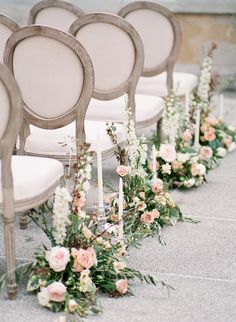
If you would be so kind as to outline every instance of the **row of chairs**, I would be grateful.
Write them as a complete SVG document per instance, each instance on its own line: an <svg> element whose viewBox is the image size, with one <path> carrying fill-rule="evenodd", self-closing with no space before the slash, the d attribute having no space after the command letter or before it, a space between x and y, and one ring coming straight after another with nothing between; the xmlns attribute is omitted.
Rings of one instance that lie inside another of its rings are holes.
<svg viewBox="0 0 236 322"><path fill-rule="evenodd" d="M49 198L63 175L63 166L57 159L66 163L71 149L70 143L66 146L57 143L64 141L65 136L76 137L77 152L81 143L87 142L91 144L91 149L96 150L97 137L98 131L101 139L103 158L113 155L114 147L106 131L106 121L117 121L118 144L122 144L126 136L122 125L123 119L123 93L128 92L133 117L137 128L144 128L160 120L164 101L156 95L145 95L150 93L137 93L136 88L143 76L151 76L150 81L167 68L167 90L164 94L169 93L172 86L172 75L174 63L179 50L180 34L175 29L178 25L174 16L160 6L144 2L137 3L143 6L141 12L152 14L161 16L164 11L163 30L156 26L157 33L164 34L164 38L173 33L168 42L169 51L153 40L153 52L147 53L141 27L138 33L132 25L142 19L138 8L130 17L132 24L119 16L102 13L84 15L80 10L71 4L57 0L47 0L39 3L31 11L29 21L32 25L20 28L7 17L0 15L0 40L0 46L5 66L0 66L0 91L1 101L0 144L2 194L0 194L0 213L4 213L4 223L8 279L8 293L10 298L14 298L16 293L15 276L13 270L15 266L15 258L14 211L19 212L38 206ZM21 125L19 148L21 153L30 156L13 156L12 161L13 181L10 166L10 157ZM119 13L127 18L129 14L129 5ZM67 23L66 30L58 25L54 25L54 21ZM153 63L156 56L162 59L162 63ZM148 17L149 23L157 18ZM149 27L144 30L150 33ZM164 48L162 55L158 53ZM22 223L26 217L22 215ZM154 11L161 8L161 12ZM52 24L54 28L47 27ZM149 90L151 85L147 84Z"/></svg>

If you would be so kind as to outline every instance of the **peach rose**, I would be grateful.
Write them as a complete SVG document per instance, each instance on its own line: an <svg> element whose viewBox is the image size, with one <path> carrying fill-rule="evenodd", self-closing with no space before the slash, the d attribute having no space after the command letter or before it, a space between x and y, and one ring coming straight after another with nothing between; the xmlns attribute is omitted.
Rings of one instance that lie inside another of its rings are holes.
<svg viewBox="0 0 236 322"><path fill-rule="evenodd" d="M153 215L155 219L160 217L160 213L157 209L153 209L152 212Z"/></svg>
<svg viewBox="0 0 236 322"><path fill-rule="evenodd" d="M68 304L68 308L70 312L75 312L75 311L77 307L77 302L75 300L71 299L72 300L69 300Z"/></svg>
<svg viewBox="0 0 236 322"><path fill-rule="evenodd" d="M148 165L148 169L151 173L153 170L153 162L150 162ZM160 166L160 165L156 160L155 166L156 164L156 170L159 170Z"/></svg>
<svg viewBox="0 0 236 322"><path fill-rule="evenodd" d="M205 122L213 126L215 126L219 124L219 120L217 118L213 117L206 117L205 120Z"/></svg>
<svg viewBox="0 0 236 322"><path fill-rule="evenodd" d="M80 272L85 268L89 268L97 264L97 261L96 254L93 248L91 247L90 246L87 250L81 249L77 250L74 248L72 248L71 253L71 254L74 259L74 265L73 267L76 272Z"/></svg>
<svg viewBox="0 0 236 322"><path fill-rule="evenodd" d="M216 139L216 135L213 133L209 132L205 132L204 137L205 140L210 142L215 140Z"/></svg>
<svg viewBox="0 0 236 322"><path fill-rule="evenodd" d="M188 129L187 129L183 132L182 137L182 139L187 142L191 141L192 137L191 131Z"/></svg>
<svg viewBox="0 0 236 322"><path fill-rule="evenodd" d="M199 154L199 158L202 160L204 160L211 159L213 155L213 151L210 147L204 146L200 148Z"/></svg>
<svg viewBox="0 0 236 322"><path fill-rule="evenodd" d="M46 251L46 253L45 257L49 264L50 268L51 268L56 272L60 272L64 270L65 270L66 266L69 261L70 257L69 251L67 248L63 247L56 246L52 248L51 249L50 251Z"/></svg>
<svg viewBox="0 0 236 322"><path fill-rule="evenodd" d="M152 192L156 194L157 194L163 191L163 185L164 187L163 182L161 179L156 179L156 181L157 182L153 183L152 188Z"/></svg>
<svg viewBox="0 0 236 322"><path fill-rule="evenodd" d="M145 199L145 191L144 193L143 191L139 193L139 195L141 199Z"/></svg>
<svg viewBox="0 0 236 322"><path fill-rule="evenodd" d="M171 164L172 169L175 170L183 169L183 164L182 163L177 161L173 161Z"/></svg>
<svg viewBox="0 0 236 322"><path fill-rule="evenodd" d="M145 212L141 215L140 219L141 221L147 224L150 224L154 222L155 217L153 213L151 212Z"/></svg>
<svg viewBox="0 0 236 322"><path fill-rule="evenodd" d="M116 172L117 172L119 176L123 177L127 175L129 172L129 167L122 165L121 165L116 168Z"/></svg>
<svg viewBox="0 0 236 322"><path fill-rule="evenodd" d="M201 129L201 132L206 132L207 131L209 126L207 125L209 124L203 123L200 129Z"/></svg>
<svg viewBox="0 0 236 322"><path fill-rule="evenodd" d="M175 147L170 144L161 144L160 149L160 156L164 161L169 162L173 162L176 158L176 152Z"/></svg>
<svg viewBox="0 0 236 322"><path fill-rule="evenodd" d="M121 279L117 281L116 284L116 288L118 292L122 295L126 294L128 289L128 283L127 279Z"/></svg>
<svg viewBox="0 0 236 322"><path fill-rule="evenodd" d="M211 133L215 133L215 128L213 127L209 127L207 131L207 132Z"/></svg>
<svg viewBox="0 0 236 322"><path fill-rule="evenodd" d="M65 298L66 290L66 288L63 283L59 282L54 282L47 287L47 288L49 299L52 301L59 302L63 302Z"/></svg>
<svg viewBox="0 0 236 322"><path fill-rule="evenodd" d="M76 207L81 208L85 205L86 201L86 198L85 198L81 196L82 197L75 197L72 204L72 207Z"/></svg>
<svg viewBox="0 0 236 322"><path fill-rule="evenodd" d="M191 168L191 172L192 176L197 176L198 174L198 165L199 164L195 163L193 164L192 164Z"/></svg>

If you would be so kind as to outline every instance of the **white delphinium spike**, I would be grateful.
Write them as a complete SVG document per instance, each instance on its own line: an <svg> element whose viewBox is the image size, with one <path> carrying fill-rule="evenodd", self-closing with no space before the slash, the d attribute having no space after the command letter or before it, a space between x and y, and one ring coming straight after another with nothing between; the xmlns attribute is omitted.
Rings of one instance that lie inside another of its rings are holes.
<svg viewBox="0 0 236 322"><path fill-rule="evenodd" d="M53 234L55 241L57 245L62 245L66 236L66 228L70 221L68 217L69 213L70 213L69 204L72 200L72 198L67 188L57 187L55 191L55 198L53 206L53 227L54 229Z"/></svg>

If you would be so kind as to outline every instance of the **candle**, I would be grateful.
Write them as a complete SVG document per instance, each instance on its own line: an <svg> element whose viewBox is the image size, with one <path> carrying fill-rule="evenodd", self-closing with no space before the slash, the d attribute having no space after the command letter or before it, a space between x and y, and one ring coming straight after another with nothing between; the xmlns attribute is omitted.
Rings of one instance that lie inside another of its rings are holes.
<svg viewBox="0 0 236 322"><path fill-rule="evenodd" d="M188 117L189 115L189 91L187 88L185 95L185 116Z"/></svg>
<svg viewBox="0 0 236 322"><path fill-rule="evenodd" d="M156 160L157 152L155 147L153 144L152 149L152 169L153 183L156 183L157 176L156 165Z"/></svg>
<svg viewBox="0 0 236 322"><path fill-rule="evenodd" d="M222 93L220 96L220 116L221 120L223 120L224 114L224 96Z"/></svg>
<svg viewBox="0 0 236 322"><path fill-rule="evenodd" d="M200 122L200 110L198 106L196 114L195 130L194 145L195 148L198 148L199 146L199 138Z"/></svg>
<svg viewBox="0 0 236 322"><path fill-rule="evenodd" d="M103 198L103 185L102 168L102 157L100 143L100 134L98 130L97 137L97 149L96 154L97 152L97 168L98 186L98 204L99 208L103 208L104 207Z"/></svg>
<svg viewBox="0 0 236 322"><path fill-rule="evenodd" d="M123 240L123 180L121 176L119 179L119 191L118 208L118 217L119 221L118 232L118 238L119 240Z"/></svg>

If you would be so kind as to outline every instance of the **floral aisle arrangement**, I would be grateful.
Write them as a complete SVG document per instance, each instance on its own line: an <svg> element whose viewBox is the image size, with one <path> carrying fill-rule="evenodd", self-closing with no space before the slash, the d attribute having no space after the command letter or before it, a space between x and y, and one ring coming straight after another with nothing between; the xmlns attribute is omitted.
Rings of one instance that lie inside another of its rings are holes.
<svg viewBox="0 0 236 322"><path fill-rule="evenodd" d="M29 266L30 276L28 284L28 291L37 293L38 300L41 305L55 311L63 311L73 313L79 316L83 316L89 311L96 313L102 310L97 303L96 296L97 289L112 296L122 296L126 294L132 294L130 284L130 280L137 278L142 281L156 285L156 281L150 276L141 274L139 271L128 267L124 259L126 252L126 246L123 241L114 238L113 233L108 229L101 232L98 228L99 223L95 215L91 217L86 214L83 210L86 200L85 190L88 190L88 184L91 174L91 156L88 150L88 146L81 147L82 153L74 167L75 171L75 182L72 194L64 187L60 187L56 189L52 212L53 212L51 228L43 213L39 214L35 212L31 214L31 218L40 226L41 226L51 242L51 247L44 247L44 251L37 251L35 261Z"/></svg>
<svg viewBox="0 0 236 322"><path fill-rule="evenodd" d="M222 114L219 118L211 116L211 112L213 111L211 100L214 91L216 87L216 77L212 76L213 53L216 48L216 44L212 44L207 54L204 58L202 62L201 71L198 85L196 94L193 96L191 101L192 115L194 115L194 110L197 105L200 109L201 113L200 118L200 145L203 146L203 151L207 151L207 155L212 155L216 159L223 158L227 153L232 151L235 149L236 135L236 129L232 126L226 124L223 120L223 116ZM223 114L223 110L220 112ZM220 107L223 109L223 106Z"/></svg>
<svg viewBox="0 0 236 322"><path fill-rule="evenodd" d="M153 136L153 142L156 146L157 151L155 161L153 158L147 162L147 172L149 172L149 176L151 176L153 171L153 167L155 167L159 178L163 180L169 187L189 188L201 185L205 180L205 175L211 161L211 157L208 156L203 158L203 153L194 147L193 137L194 127L190 122L188 113L183 114L183 110L177 100L175 93L173 92L165 101L165 105L163 113L163 137L162 139L163 143L157 146L155 136Z"/></svg>
<svg viewBox="0 0 236 322"><path fill-rule="evenodd" d="M160 242L164 243L161 232L162 227L167 224L174 225L177 221L182 219L182 215L180 210L173 200L171 194L167 192L164 182L160 179L149 179L145 170L145 166L147 158L147 148L146 139L144 136L137 138L135 131L134 122L130 117L130 111L128 107L128 99L126 95L125 100L126 107L125 110L125 125L127 129L127 143L126 150L129 166L122 165L117 168L118 175L123 178L124 208L124 231L125 237L128 243L133 243L146 236L158 232L159 236ZM108 219L110 223L116 223L119 221L118 212L118 196L116 193L111 200L111 206L108 213ZM112 135L112 130L110 127L109 135Z"/></svg>

